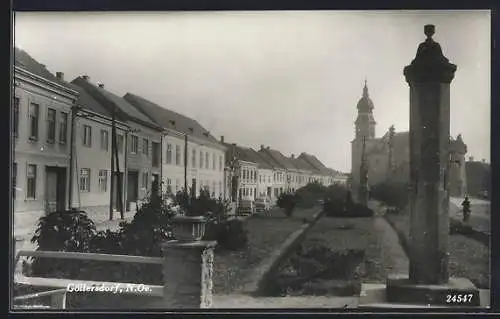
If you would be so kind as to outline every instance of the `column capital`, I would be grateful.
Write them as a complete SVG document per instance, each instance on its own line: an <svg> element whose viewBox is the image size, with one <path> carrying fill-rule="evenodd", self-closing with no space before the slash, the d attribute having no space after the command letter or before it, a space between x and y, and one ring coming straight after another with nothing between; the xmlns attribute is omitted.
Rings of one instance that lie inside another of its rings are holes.
<svg viewBox="0 0 500 319"><path fill-rule="evenodd" d="M425 25L424 29L427 39L419 45L415 59L409 65L404 68L404 73L406 80L409 84L430 83L445 83L449 84L453 80L457 65L450 63L448 59L443 54L440 44L434 41L431 37L434 35L435 29L434 25Z"/></svg>

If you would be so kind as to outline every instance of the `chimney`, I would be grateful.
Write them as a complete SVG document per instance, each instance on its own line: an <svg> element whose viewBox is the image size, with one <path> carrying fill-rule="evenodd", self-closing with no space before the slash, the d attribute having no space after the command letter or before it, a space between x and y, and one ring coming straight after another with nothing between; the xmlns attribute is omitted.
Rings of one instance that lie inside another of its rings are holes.
<svg viewBox="0 0 500 319"><path fill-rule="evenodd" d="M261 150L264 150L265 146L264 148L264 145L261 144L260 147Z"/></svg>
<svg viewBox="0 0 500 319"><path fill-rule="evenodd" d="M220 142L223 143L224 143L224 136L221 136L220 138Z"/></svg>
<svg viewBox="0 0 500 319"><path fill-rule="evenodd" d="M103 83L99 83L98 86L100 88L104 88L104 84Z"/></svg>
<svg viewBox="0 0 500 319"><path fill-rule="evenodd" d="M270 147L268 146L265 148L268 150L270 150Z"/></svg>
<svg viewBox="0 0 500 319"><path fill-rule="evenodd" d="M83 80L88 81L90 81L90 77L87 75L83 75L81 76Z"/></svg>
<svg viewBox="0 0 500 319"><path fill-rule="evenodd" d="M61 80L64 80L64 73L62 72L56 72L56 77Z"/></svg>
<svg viewBox="0 0 500 319"><path fill-rule="evenodd" d="M293 154L291 154L291 158L294 159L295 159L295 155Z"/></svg>

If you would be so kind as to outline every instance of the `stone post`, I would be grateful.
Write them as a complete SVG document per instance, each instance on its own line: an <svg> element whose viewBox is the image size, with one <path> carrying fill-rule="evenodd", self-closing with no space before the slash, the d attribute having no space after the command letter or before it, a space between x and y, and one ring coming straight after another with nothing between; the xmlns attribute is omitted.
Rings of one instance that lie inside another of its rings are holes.
<svg viewBox="0 0 500 319"><path fill-rule="evenodd" d="M411 254L410 265L410 280L416 283L437 284L447 283L448 277L449 189L450 99L450 84L454 76L456 65L449 63L447 58L443 56L440 45L433 40L434 26L426 24L425 33L428 39L419 46L416 57L409 66L405 67L404 74L410 87L410 182L411 186L410 205L411 216L410 237Z"/></svg>
<svg viewBox="0 0 500 319"><path fill-rule="evenodd" d="M164 285L163 292L164 296L163 306L168 309L189 308L193 309L208 308L212 307L212 286L213 266L215 241L203 241L183 242L174 240L166 243L162 247L164 259L163 270Z"/></svg>
<svg viewBox="0 0 500 319"><path fill-rule="evenodd" d="M443 55L440 45L432 39L435 29L433 25L425 25L424 30L427 39L419 45L416 56L410 65L404 68L404 74L410 88L410 213L410 223L409 254L410 264L408 277L389 277L387 283L387 298L389 302L405 302L431 304L452 305L446 301L448 295L465 294L470 297L459 305L479 305L478 291L467 278L453 278L449 280L448 268L449 206L449 183L450 109L450 84L453 79L457 67L449 62Z"/></svg>

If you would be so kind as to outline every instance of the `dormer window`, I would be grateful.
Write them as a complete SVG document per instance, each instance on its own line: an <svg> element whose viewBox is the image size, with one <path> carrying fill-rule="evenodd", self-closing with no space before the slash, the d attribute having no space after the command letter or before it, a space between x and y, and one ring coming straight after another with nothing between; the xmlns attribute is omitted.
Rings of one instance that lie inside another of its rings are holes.
<svg viewBox="0 0 500 319"><path fill-rule="evenodd" d="M174 120L170 120L169 123L174 126L176 125L176 121Z"/></svg>

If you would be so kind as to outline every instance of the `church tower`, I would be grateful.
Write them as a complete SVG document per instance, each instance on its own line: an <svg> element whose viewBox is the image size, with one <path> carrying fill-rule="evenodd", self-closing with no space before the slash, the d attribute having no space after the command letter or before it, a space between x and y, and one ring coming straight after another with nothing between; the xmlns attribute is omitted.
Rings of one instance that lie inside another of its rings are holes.
<svg viewBox="0 0 500 319"><path fill-rule="evenodd" d="M376 123L374 119L373 112L374 106L372 101L369 96L367 82L365 79L365 84L363 90L363 94L361 98L357 104L358 115L355 124L355 139L361 141L364 136L367 140L375 138L375 129Z"/></svg>
<svg viewBox="0 0 500 319"><path fill-rule="evenodd" d="M369 147L373 139L375 139L375 129L376 123L374 119L373 112L374 106L372 101L369 96L367 82L365 79L362 96L357 104L357 118L355 122L355 137L351 146L351 174L352 184L351 189L358 200L361 194L357 194L360 184L360 177L361 179L360 171L363 154L362 155L363 149L368 150L364 147Z"/></svg>

